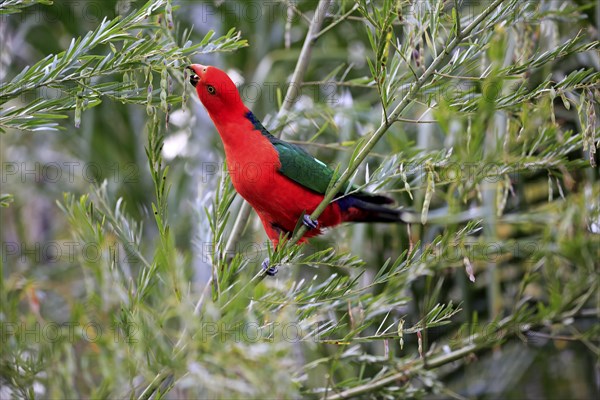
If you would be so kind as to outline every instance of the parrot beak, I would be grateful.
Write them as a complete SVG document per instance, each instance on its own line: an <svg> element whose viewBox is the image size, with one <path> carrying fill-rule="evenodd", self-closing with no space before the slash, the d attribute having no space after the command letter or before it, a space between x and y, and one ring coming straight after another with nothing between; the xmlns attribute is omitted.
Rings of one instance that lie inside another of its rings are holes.
<svg viewBox="0 0 600 400"><path fill-rule="evenodd" d="M190 76L189 80L192 85L192 86L196 87L201 78L202 74L205 72L207 67L203 65L197 64L193 64L185 68L192 70L192 74Z"/></svg>

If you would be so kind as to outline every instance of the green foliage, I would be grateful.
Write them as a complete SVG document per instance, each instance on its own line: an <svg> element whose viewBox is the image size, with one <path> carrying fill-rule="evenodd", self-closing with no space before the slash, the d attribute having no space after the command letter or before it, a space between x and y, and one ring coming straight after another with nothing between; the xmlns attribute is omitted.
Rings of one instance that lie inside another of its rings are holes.
<svg viewBox="0 0 600 400"><path fill-rule="evenodd" d="M12 14L21 12L25 8L33 6L37 4L52 5L53 1L51 0L4 0L0 5L0 15L7 14Z"/></svg>
<svg viewBox="0 0 600 400"><path fill-rule="evenodd" d="M104 19L96 29L77 39L73 38L67 50L58 54L49 54L31 67L26 67L9 82L3 84L0 93L0 105L41 87L54 89L65 95L58 99L44 99L42 95L35 101L21 107L17 106L9 107L0 117L0 129L38 130L60 126L53 120L67 118L61 111L75 110L75 126L79 127L82 111L98 105L104 97L121 103L154 104L158 102L157 95L170 94L168 81L173 78L182 83L182 68L191 56L216 51L231 51L245 45L245 41L239 39L239 33L232 29L224 36L211 40L215 32L209 32L200 43L193 45L189 39L191 31L186 28L177 39L172 35L173 27L168 21L173 18L168 16L170 0L148 2L135 12L122 18ZM140 87L139 76L151 77L153 72L163 73L167 79L161 81L160 90L153 88L151 79L148 87ZM161 97L161 106L168 100L171 104L179 102L179 95L172 95L169 99ZM98 54L93 53L107 44L109 49ZM99 83L98 79L105 77L109 80ZM166 18L160 18L164 13Z"/></svg>
<svg viewBox="0 0 600 400"><path fill-rule="evenodd" d="M546 395L593 395L591 369L598 354L598 273L600 218L598 159L599 42L591 39L594 28L576 3L497 1L476 4L435 0L420 1L263 3L225 2L217 4L154 0L146 3L104 2L101 16L90 30L87 21L71 21L63 14L49 39L19 21L59 7L48 1L4 1L0 7L11 40L27 32L31 50L16 51L0 86L0 128L2 132L2 253L0 280L1 397L53 397L327 398L498 397L531 385ZM303 226L273 250L234 191L219 154L212 151L211 126L187 83L184 68L191 60L239 68L250 81L240 87L242 94L258 84L261 96L244 99L256 110L269 110L264 124L328 161L338 179L328 185L326 201L310 216L317 220L325 205L348 186L391 194L406 208L411 225L343 226L308 245L297 245ZM543 357L554 357L569 350L577 389L554 378ZM49 167L77 164L96 167L94 178L56 179ZM523 385L530 364L513 361L511 348L549 375ZM280 271L276 277L266 277L259 265L266 256ZM472 383L494 379L489 389Z"/></svg>

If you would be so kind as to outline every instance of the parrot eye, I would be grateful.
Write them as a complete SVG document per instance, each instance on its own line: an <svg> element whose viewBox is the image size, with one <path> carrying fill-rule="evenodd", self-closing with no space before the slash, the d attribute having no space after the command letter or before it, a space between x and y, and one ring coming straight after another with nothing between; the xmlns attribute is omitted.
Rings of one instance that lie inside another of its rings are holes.
<svg viewBox="0 0 600 400"><path fill-rule="evenodd" d="M211 85L207 85L207 90L209 94L214 95L216 94L216 89Z"/></svg>

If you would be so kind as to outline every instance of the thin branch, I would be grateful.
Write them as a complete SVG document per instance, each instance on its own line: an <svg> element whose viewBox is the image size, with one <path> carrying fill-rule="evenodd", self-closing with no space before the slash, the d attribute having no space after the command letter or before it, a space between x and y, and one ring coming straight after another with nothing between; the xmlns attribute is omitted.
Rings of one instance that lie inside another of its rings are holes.
<svg viewBox="0 0 600 400"><path fill-rule="evenodd" d="M479 77L461 76L447 74L435 71L437 72L433 73L438 76L439 76L451 79L471 80L472 81L482 81L488 78L488 75L484 75Z"/></svg>
<svg viewBox="0 0 600 400"><path fill-rule="evenodd" d="M328 26L319 32L314 36L313 40L316 40L325 33L327 32L336 26L340 23L345 20L355 11L359 8L359 4L355 3L354 5L349 11L333 22Z"/></svg>
<svg viewBox="0 0 600 400"><path fill-rule="evenodd" d="M314 43L321 26L325 18L327 10L329 6L330 0L320 0L310 25L297 63L289 86L281 107L277 115L277 122L286 113L287 113L293 104L297 93L297 88L293 85L300 85L302 82L310 60Z"/></svg>
<svg viewBox="0 0 600 400"><path fill-rule="evenodd" d="M474 352L491 347L497 343L497 341L480 341L480 335L475 335L464 340L465 345L457 350L439 355L428 359L426 366L422 360L411 360L397 367L401 372L393 373L366 384L357 386L338 393L334 395L326 397L327 400L338 400L357 397L362 394L369 393L393 383L409 378L414 375L419 371L436 368L449 363L460 359ZM493 333L502 331L514 320L510 316L499 323ZM507 334L516 334L520 330L515 330ZM487 332L488 337L491 332Z"/></svg>
<svg viewBox="0 0 600 400"><path fill-rule="evenodd" d="M295 2L291 1L283 1L282 3L284 4L296 14L303 20L307 23L310 24L310 20L308 16L307 16L296 6Z"/></svg>
<svg viewBox="0 0 600 400"><path fill-rule="evenodd" d="M333 84L337 86L351 87L376 89L376 87L372 83L362 84L350 82L338 81L326 80L328 81L308 81L303 83L302 86L319 85L329 84Z"/></svg>
<svg viewBox="0 0 600 400"><path fill-rule="evenodd" d="M352 150L352 148L339 143L323 143L307 141L297 140L287 140L287 142L304 146L309 146L328 149L333 149L337 151L343 151L348 152ZM389 157L389 155L378 153L372 152L371 156L379 158L385 158Z"/></svg>

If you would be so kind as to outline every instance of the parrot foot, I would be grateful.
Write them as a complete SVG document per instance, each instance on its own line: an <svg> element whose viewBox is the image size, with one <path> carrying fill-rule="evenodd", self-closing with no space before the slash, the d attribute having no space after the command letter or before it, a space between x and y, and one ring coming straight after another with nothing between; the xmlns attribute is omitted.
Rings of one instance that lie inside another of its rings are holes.
<svg viewBox="0 0 600 400"><path fill-rule="evenodd" d="M310 229L317 229L319 225L318 221L314 220L312 220L308 214L304 214L302 218L302 223L307 227Z"/></svg>
<svg viewBox="0 0 600 400"><path fill-rule="evenodd" d="M277 274L278 270L279 269L275 266L270 266L270 262L269 258L266 258L261 264L262 269L265 270L266 275L270 276L274 276Z"/></svg>

